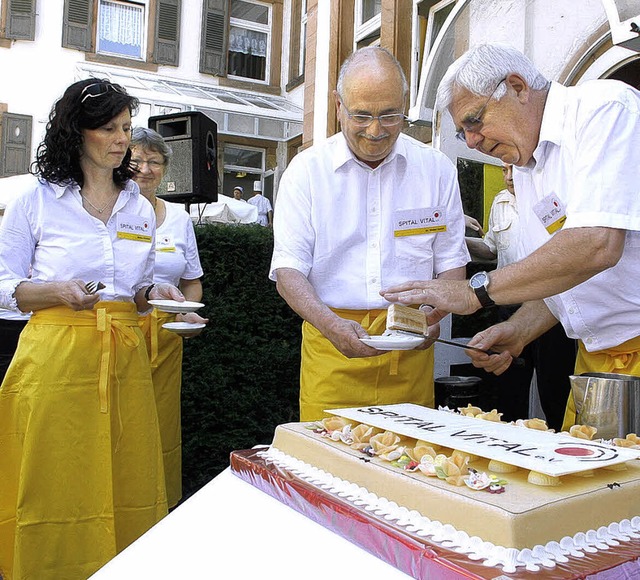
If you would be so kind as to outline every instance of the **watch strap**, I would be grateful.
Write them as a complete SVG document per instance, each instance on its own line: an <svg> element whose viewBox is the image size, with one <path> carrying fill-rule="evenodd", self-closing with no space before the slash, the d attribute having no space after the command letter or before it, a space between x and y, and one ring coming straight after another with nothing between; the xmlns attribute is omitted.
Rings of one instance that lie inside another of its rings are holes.
<svg viewBox="0 0 640 580"><path fill-rule="evenodd" d="M480 303L483 308L489 308L495 306L495 302L491 299L484 285L479 287L474 287L473 289Z"/></svg>

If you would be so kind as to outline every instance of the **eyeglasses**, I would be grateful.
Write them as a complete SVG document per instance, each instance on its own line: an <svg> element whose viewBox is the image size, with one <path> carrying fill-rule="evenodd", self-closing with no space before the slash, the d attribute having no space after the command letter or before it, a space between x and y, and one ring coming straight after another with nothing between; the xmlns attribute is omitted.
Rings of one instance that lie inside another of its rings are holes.
<svg viewBox="0 0 640 580"><path fill-rule="evenodd" d="M488 105L498 88L506 80L506 76L498 83L481 109L474 115L468 118L464 122L460 123L463 127L456 132L456 139L466 142L466 132L477 133L483 128L483 116Z"/></svg>
<svg viewBox="0 0 640 580"><path fill-rule="evenodd" d="M363 114L359 113L353 114L349 111L342 101L340 101L347 115L355 125L364 128L369 126L377 119L381 126L386 127L391 127L396 126L405 121L406 118L404 114L398 113L387 114L376 116L369 114Z"/></svg>
<svg viewBox="0 0 640 580"><path fill-rule="evenodd" d="M131 166L134 171L140 171L141 167L146 164L149 170L153 171L158 169L162 167L166 163L159 161L155 160L151 160L131 159Z"/></svg>
<svg viewBox="0 0 640 580"><path fill-rule="evenodd" d="M87 85L82 91L80 97L80 104L84 103L87 99L101 96L106 94L110 91L112 91L126 95L126 91L118 85L107 82L97 82Z"/></svg>

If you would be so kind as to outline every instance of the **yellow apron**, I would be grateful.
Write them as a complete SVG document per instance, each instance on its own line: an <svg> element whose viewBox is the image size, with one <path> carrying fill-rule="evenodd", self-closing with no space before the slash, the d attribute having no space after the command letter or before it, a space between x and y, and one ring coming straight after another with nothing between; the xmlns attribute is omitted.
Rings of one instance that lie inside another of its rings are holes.
<svg viewBox="0 0 640 580"><path fill-rule="evenodd" d="M300 388L300 421L314 421L327 416L325 409L410 402L429 407L434 406L433 361L433 348L417 351L391 351L375 357L349 359L343 355L314 327L305 321L302 326L302 334ZM342 318L357 321L371 335L382 334L386 327L386 310L351 310L331 309Z"/></svg>
<svg viewBox="0 0 640 580"><path fill-rule="evenodd" d="M21 335L16 353L0 389L0 574L6 579L71 580L87 578L167 514L159 428L147 355L134 304L121 302L99 302L93 309L76 312L66 307L55 307L35 312Z"/></svg>
<svg viewBox="0 0 640 580"><path fill-rule="evenodd" d="M588 352L581 341L579 341L575 369L575 375L589 372L616 373L640 376L640 337L637 337L612 348L594 352ZM576 414L575 405L572 393L570 392L563 422L562 430L567 431L576 421Z"/></svg>
<svg viewBox="0 0 640 580"><path fill-rule="evenodd" d="M163 323L175 321L175 314L165 313L154 309L151 313L140 318L140 323L146 342L149 355L161 437L168 506L173 507L178 504L182 496L181 416L181 394L183 339L178 335L162 328Z"/></svg>

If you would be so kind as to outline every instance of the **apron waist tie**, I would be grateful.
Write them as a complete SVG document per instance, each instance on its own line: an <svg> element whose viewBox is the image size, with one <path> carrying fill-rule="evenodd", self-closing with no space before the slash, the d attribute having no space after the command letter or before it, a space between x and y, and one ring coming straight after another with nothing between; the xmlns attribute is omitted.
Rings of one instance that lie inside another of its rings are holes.
<svg viewBox="0 0 640 580"><path fill-rule="evenodd" d="M111 363L111 336L118 337L125 346L133 350L140 344L139 334L135 330L138 326L138 315L134 304L122 302L100 302L91 310L74 311L67 307L60 306L37 311L32 315L30 323L37 324L63 325L74 326L95 326L96 330L101 333L101 349L98 387L100 407L100 412L108 413L108 382Z"/></svg>

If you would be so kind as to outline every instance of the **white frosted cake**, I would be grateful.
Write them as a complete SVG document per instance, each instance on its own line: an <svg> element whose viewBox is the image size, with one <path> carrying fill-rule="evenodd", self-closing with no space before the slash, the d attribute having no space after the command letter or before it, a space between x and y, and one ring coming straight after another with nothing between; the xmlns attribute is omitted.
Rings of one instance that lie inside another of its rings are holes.
<svg viewBox="0 0 640 580"><path fill-rule="evenodd" d="M294 423L278 426L271 448L263 454L266 459L319 486L389 520L400 520L410 532L426 537L492 565L501 565L506 572L522 565L534 570L536 565L551 566L579 553L599 551L640 536L640 451L631 446L624 448L601 442L514 425L406 404L334 410L335 417L316 423Z"/></svg>

